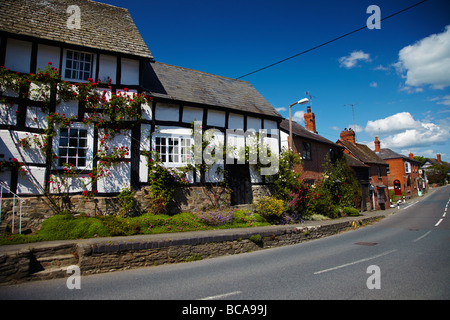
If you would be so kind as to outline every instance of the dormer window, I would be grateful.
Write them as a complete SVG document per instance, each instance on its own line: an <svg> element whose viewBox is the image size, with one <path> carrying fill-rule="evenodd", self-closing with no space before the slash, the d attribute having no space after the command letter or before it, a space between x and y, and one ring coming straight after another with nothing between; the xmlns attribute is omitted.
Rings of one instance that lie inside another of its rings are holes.
<svg viewBox="0 0 450 320"><path fill-rule="evenodd" d="M94 54L87 53L70 50L66 50L64 72L65 80L80 81L88 81L89 78L92 78L93 63L94 59Z"/></svg>

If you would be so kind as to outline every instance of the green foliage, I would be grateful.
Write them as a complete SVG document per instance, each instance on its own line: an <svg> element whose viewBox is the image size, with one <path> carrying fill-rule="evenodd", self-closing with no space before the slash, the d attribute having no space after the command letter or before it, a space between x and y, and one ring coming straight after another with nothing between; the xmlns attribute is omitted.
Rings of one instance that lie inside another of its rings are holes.
<svg viewBox="0 0 450 320"><path fill-rule="evenodd" d="M449 168L446 166L442 164L435 164L427 168L430 170L428 171L427 172L427 176L429 183L434 184L432 183L441 184L445 184L446 180L448 180L448 178Z"/></svg>
<svg viewBox="0 0 450 320"><path fill-rule="evenodd" d="M279 170L278 174L273 177L272 193L279 199L285 200L290 199L292 190L297 190L302 183L301 175L302 176L301 160L299 155L289 150L283 150L280 155L279 164Z"/></svg>
<svg viewBox="0 0 450 320"><path fill-rule="evenodd" d="M349 216L359 216L360 214L359 210L356 209L351 207L344 207L343 210L344 214L348 215Z"/></svg>
<svg viewBox="0 0 450 320"><path fill-rule="evenodd" d="M135 209L136 205L136 201L134 197L134 196L136 192L133 191L129 188L124 188L117 197L120 203L121 207L120 215L124 216L129 214Z"/></svg>
<svg viewBox="0 0 450 320"><path fill-rule="evenodd" d="M262 239L261 235L257 234L259 235L254 235L250 236L249 240L255 243L256 244L260 244L262 243Z"/></svg>
<svg viewBox="0 0 450 320"><path fill-rule="evenodd" d="M75 217L69 214L60 214L49 218L43 222L41 229L38 233L39 237L43 240L48 241L64 239L79 239L97 237L103 237L109 235L107 228L98 220L86 217Z"/></svg>
<svg viewBox="0 0 450 320"><path fill-rule="evenodd" d="M152 194L153 207L151 211L158 214L166 214L171 205L175 202L174 198L175 190L179 187L187 185L190 182L185 179L185 171L181 172L174 168L168 168L164 167L159 155L156 151L151 151L146 153L148 160L150 186Z"/></svg>
<svg viewBox="0 0 450 320"><path fill-rule="evenodd" d="M346 162L345 158L343 156L332 162L328 158L324 166L325 174L324 172L323 187L324 189L331 194L333 203L340 207L354 207L359 205L361 198L361 191L359 183L356 178L353 171Z"/></svg>
<svg viewBox="0 0 450 320"><path fill-rule="evenodd" d="M280 221L285 210L285 204L283 200L280 200L274 197L264 196L266 197L261 197L258 201L254 203L255 211L268 221L271 222L278 222Z"/></svg>

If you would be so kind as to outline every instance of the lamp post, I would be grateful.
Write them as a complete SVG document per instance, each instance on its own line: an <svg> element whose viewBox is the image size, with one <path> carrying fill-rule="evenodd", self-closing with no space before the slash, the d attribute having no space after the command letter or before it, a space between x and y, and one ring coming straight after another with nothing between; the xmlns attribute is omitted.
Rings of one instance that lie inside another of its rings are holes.
<svg viewBox="0 0 450 320"><path fill-rule="evenodd" d="M289 106L289 128L290 150L293 151L293 143L292 126L292 107L297 104L303 105L309 102L309 99L305 98L301 100L294 103Z"/></svg>

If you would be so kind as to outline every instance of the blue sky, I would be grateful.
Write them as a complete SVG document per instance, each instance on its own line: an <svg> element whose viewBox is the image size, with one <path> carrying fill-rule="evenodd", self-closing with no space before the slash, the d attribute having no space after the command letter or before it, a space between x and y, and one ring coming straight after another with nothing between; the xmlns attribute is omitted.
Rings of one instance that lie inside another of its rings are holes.
<svg viewBox="0 0 450 320"><path fill-rule="evenodd" d="M353 126L352 108L347 104L354 104L357 139L358 143L366 143L373 149L375 136L379 136L382 146L406 155L412 153L434 158L439 152L445 162L450 160L450 2L446 0L431 0L381 23L381 29L365 29L323 47L242 79L251 83L283 116L288 117L288 105L306 96L307 91L313 95L312 106L319 134L335 142L343 129ZM313 47L364 26L371 15L366 12L369 5L378 5L382 18L415 4L421 0L345 0L341 1L259 0L177 0L149 1L99 0L103 2L128 9L148 46L157 61L202 71L231 78L236 78ZM300 123L307 106L295 106L294 111Z"/></svg>

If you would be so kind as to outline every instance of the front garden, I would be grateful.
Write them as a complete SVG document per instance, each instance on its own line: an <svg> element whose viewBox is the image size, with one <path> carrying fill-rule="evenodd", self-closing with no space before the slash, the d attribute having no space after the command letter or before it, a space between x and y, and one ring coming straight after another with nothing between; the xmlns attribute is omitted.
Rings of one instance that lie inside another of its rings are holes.
<svg viewBox="0 0 450 320"><path fill-rule="evenodd" d="M272 178L272 197L262 197L253 203L253 210L225 208L210 208L194 213L187 212L171 215L161 209L166 205L171 202L173 195L167 196L167 190L174 187L174 180L179 179L174 175L163 175L158 184L160 192L168 197L162 208L160 200L153 211L136 216L128 215L134 205L133 191L126 190L118 196L121 201L122 209L117 215L100 216L90 216L83 214L64 213L58 214L44 221L40 230L30 235L13 235L7 233L0 237L0 245L45 241L108 237L209 230L231 228L238 228L284 224L302 223L306 220L315 220L334 219L344 216L359 215L359 211L353 207L360 202L360 188L351 170L342 158L328 161L325 166L323 178L311 186L302 181L301 162L298 155L288 152L283 152L280 156L280 172Z"/></svg>

